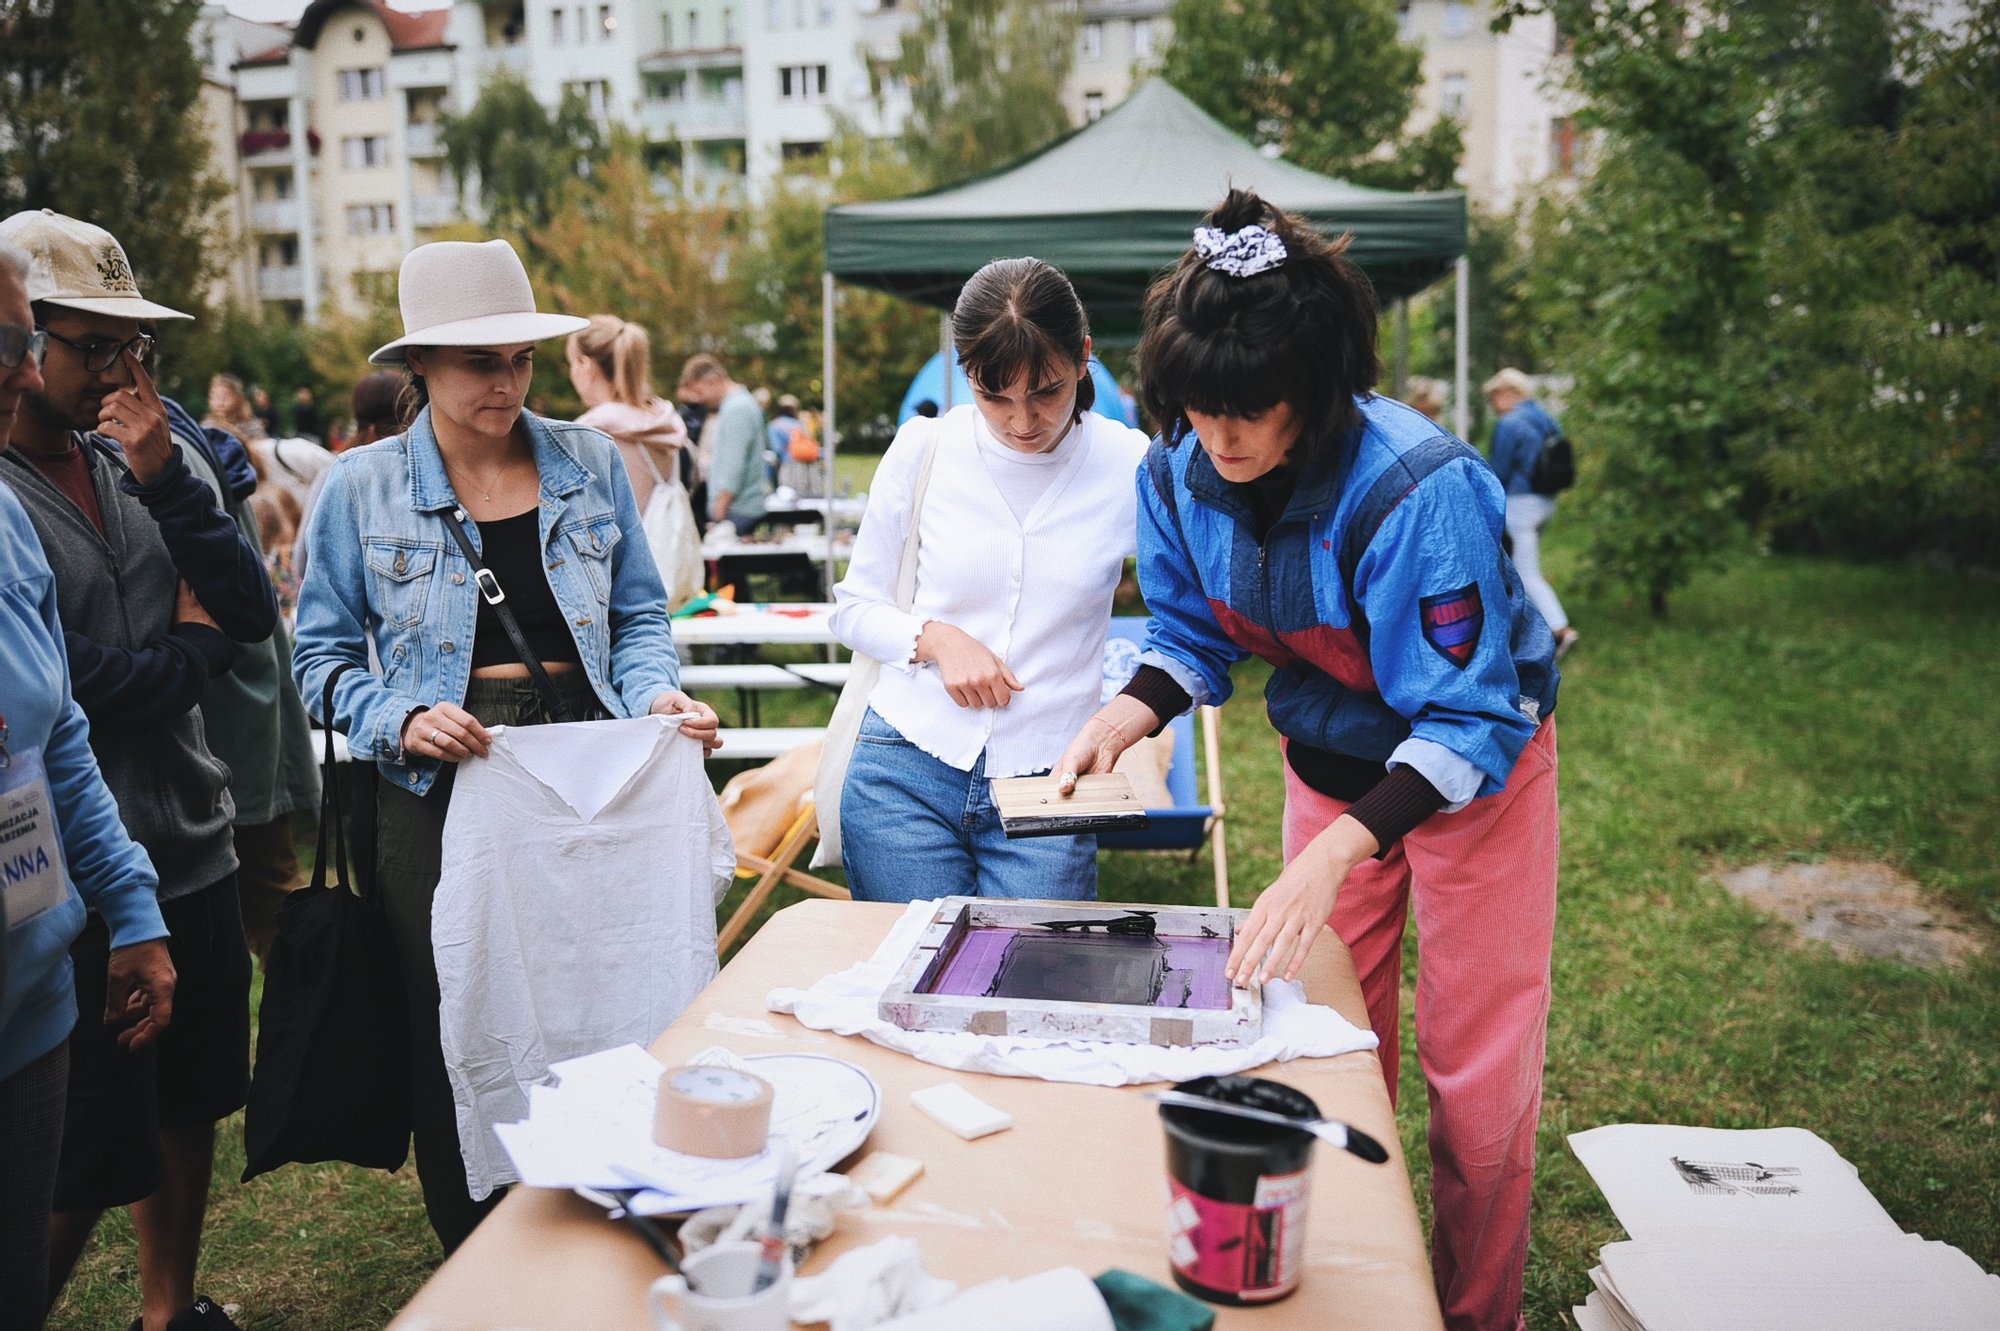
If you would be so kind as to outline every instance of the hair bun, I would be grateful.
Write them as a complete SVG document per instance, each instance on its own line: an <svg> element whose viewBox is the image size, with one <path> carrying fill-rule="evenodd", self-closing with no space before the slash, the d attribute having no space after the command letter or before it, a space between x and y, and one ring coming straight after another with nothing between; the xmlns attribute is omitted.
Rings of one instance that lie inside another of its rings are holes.
<svg viewBox="0 0 2000 1331"><path fill-rule="evenodd" d="M1260 196L1253 191L1232 187L1224 200L1211 211L1204 220L1206 224L1227 234L1236 232L1249 225L1263 223L1275 212Z"/></svg>

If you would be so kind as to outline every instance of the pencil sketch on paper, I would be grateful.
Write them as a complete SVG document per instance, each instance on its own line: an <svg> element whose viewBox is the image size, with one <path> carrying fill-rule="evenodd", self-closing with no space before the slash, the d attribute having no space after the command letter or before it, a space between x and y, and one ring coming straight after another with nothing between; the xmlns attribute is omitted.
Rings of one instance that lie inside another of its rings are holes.
<svg viewBox="0 0 2000 1331"><path fill-rule="evenodd" d="M1702 1161L1673 1156L1671 1162L1691 1191L1700 1195L1734 1195L1793 1196L1802 1192L1803 1170L1794 1166L1769 1166L1752 1162Z"/></svg>

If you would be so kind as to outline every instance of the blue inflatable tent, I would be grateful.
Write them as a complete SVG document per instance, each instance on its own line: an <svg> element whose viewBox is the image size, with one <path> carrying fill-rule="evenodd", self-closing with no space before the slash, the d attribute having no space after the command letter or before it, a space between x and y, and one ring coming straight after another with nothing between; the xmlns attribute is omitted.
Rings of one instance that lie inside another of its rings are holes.
<svg viewBox="0 0 2000 1331"><path fill-rule="evenodd" d="M918 372L903 399L897 417L898 427L915 415L918 403L928 400L944 407L943 351L931 357ZM1137 426L1136 413L1128 409L1116 379L1094 356L1089 364L1096 387L1096 399L1092 409L1098 413L1126 425ZM972 392L966 373L953 356L954 380L951 399L953 407L972 401Z"/></svg>

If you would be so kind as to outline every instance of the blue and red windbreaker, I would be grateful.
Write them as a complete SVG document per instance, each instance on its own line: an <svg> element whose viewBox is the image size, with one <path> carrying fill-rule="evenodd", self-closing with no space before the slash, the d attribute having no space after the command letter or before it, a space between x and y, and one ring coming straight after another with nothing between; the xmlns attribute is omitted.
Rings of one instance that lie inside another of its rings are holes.
<svg viewBox="0 0 2000 1331"><path fill-rule="evenodd" d="M1559 683L1552 632L1531 604L1501 543L1505 505L1498 479L1479 455L1418 412L1388 398L1358 399L1363 429L1345 449L1302 470L1287 508L1258 543L1247 488L1223 481L1192 434L1171 449L1157 438L1139 475L1138 574L1151 616L1143 661L1168 672L1197 703L1219 703L1231 694L1230 665L1254 653L1275 667L1265 692L1271 722L1281 735L1354 758L1414 765L1455 804L1499 791L1538 724L1554 711Z"/></svg>

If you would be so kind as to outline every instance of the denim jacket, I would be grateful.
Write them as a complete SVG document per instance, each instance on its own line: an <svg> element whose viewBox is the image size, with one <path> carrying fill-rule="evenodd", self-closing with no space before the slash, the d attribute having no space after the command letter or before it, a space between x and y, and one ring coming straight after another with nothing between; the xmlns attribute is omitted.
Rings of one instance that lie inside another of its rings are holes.
<svg viewBox="0 0 2000 1331"><path fill-rule="evenodd" d="M405 434L342 454L330 472L309 526L313 557L299 595L293 672L310 711L318 713L324 682L338 664L356 663L335 688L332 722L346 733L354 757L375 759L384 777L417 794L426 793L440 768L436 760L404 756L399 737L410 712L446 700L462 704L469 680L479 598L471 569L442 517L457 505L426 409ZM612 440L594 429L522 413L540 478L540 531L551 590L568 621L590 684L607 709L620 718L644 715L656 697L678 685L678 658L671 638L665 590L648 547L626 473ZM475 549L481 544L477 523L464 522ZM371 645L381 673L368 673Z"/></svg>

